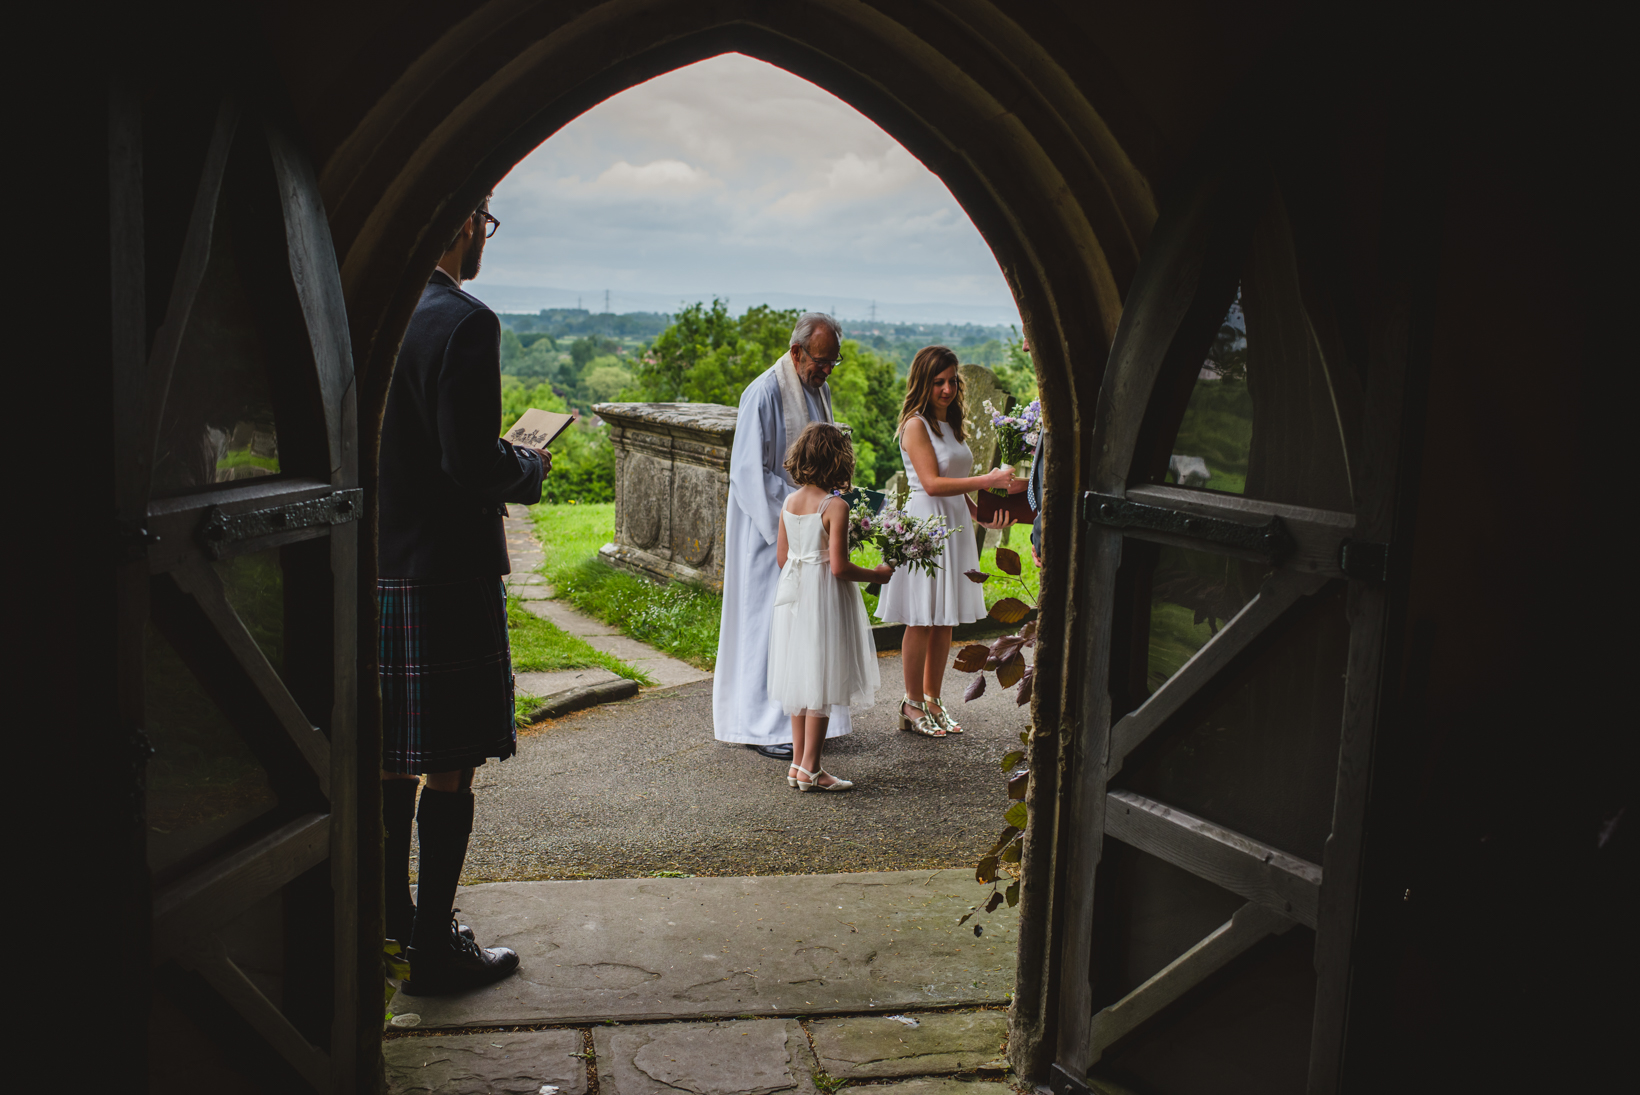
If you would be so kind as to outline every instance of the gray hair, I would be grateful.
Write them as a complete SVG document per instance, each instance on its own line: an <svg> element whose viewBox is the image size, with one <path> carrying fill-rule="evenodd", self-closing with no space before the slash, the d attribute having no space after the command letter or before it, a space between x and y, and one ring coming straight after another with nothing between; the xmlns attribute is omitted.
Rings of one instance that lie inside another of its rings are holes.
<svg viewBox="0 0 1640 1095"><path fill-rule="evenodd" d="M788 347L798 347L807 352L810 340L821 326L827 329L833 334L840 351L843 336L840 326L836 320L828 314L817 312L808 312L801 316L794 327Z"/></svg>

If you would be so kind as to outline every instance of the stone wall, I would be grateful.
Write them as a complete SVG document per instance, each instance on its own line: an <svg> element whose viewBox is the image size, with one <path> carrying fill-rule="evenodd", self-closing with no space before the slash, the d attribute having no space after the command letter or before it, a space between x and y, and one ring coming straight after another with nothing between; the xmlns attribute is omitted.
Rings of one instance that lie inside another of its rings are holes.
<svg viewBox="0 0 1640 1095"><path fill-rule="evenodd" d="M612 565L661 581L684 580L721 592L723 579L723 539L728 491L728 470L738 410L715 404L677 403L600 403L593 410L608 423L616 454L616 529L614 542L600 549L600 556Z"/></svg>

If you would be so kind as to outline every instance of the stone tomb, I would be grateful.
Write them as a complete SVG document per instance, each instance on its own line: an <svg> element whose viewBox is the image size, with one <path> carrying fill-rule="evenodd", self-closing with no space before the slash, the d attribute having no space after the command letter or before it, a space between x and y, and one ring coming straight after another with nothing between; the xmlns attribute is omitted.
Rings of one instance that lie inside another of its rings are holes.
<svg viewBox="0 0 1640 1095"><path fill-rule="evenodd" d="M704 403L599 403L594 411L608 423L616 454L616 529L614 542L600 549L601 558L613 565L661 581L684 580L721 592L723 579L723 539L728 491L728 470L737 418L736 408Z"/></svg>

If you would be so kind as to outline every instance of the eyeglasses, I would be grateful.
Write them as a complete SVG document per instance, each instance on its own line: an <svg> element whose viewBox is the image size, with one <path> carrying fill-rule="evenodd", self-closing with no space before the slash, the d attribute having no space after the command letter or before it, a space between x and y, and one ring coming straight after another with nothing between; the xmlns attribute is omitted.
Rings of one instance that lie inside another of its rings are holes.
<svg viewBox="0 0 1640 1095"><path fill-rule="evenodd" d="M829 359L822 359L815 356L805 347L799 347L805 356L816 366L830 370L835 368L840 362L840 356Z"/></svg>
<svg viewBox="0 0 1640 1095"><path fill-rule="evenodd" d="M482 217L486 223L484 233L486 239L493 237L500 225L500 221L485 210L477 210L474 215L478 217Z"/></svg>

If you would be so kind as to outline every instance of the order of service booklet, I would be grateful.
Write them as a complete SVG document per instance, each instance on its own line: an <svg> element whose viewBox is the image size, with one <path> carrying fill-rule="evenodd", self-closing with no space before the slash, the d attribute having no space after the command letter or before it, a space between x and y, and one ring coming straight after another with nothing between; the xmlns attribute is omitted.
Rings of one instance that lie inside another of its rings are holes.
<svg viewBox="0 0 1640 1095"><path fill-rule="evenodd" d="M511 444L545 450L576 418L571 414L547 411L537 408L529 408L503 437Z"/></svg>

